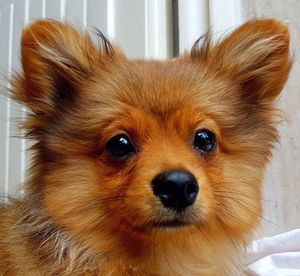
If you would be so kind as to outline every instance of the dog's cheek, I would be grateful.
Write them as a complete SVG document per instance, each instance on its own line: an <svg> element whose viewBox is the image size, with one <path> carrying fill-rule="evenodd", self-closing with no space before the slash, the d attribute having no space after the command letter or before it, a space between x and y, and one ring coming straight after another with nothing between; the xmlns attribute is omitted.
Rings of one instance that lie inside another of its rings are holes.
<svg viewBox="0 0 300 276"><path fill-rule="evenodd" d="M260 193L261 189L262 174L262 170L253 167L244 160L238 159L224 160L223 175L223 179L216 184L214 188L214 194L216 199L217 213L217 217L227 229L237 233L251 233L258 224L261 213L261 197Z"/></svg>
<svg viewBox="0 0 300 276"><path fill-rule="evenodd" d="M57 225L77 234L89 234L94 231L99 231L107 226L105 218L108 217L109 209L109 200L106 199L106 194L104 190L106 186L101 183L101 177L98 172L96 163L93 160L85 158L77 158L73 160L65 160L60 164L56 164L53 169L46 175L43 189L44 197L43 201L47 216L51 218ZM114 195L109 196L114 198Z"/></svg>

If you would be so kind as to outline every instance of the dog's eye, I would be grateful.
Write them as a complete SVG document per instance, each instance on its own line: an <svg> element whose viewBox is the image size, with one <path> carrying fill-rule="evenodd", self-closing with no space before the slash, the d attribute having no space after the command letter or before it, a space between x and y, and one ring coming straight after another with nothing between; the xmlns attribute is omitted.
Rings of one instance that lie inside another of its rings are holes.
<svg viewBox="0 0 300 276"><path fill-rule="evenodd" d="M215 136L212 132L208 130L203 129L197 131L194 138L194 147L204 153L210 153L215 149L216 145L216 140Z"/></svg>
<svg viewBox="0 0 300 276"><path fill-rule="evenodd" d="M134 152L135 150L130 140L127 135L121 134L113 137L106 143L107 150L112 156L117 157L119 158L124 157Z"/></svg>

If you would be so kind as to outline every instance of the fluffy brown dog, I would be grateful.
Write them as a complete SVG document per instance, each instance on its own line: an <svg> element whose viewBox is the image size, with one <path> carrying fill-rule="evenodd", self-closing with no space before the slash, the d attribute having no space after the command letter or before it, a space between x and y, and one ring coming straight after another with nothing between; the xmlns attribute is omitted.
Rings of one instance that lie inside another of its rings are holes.
<svg viewBox="0 0 300 276"><path fill-rule="evenodd" d="M128 60L120 50L112 45L100 34L101 45L96 48L87 33L77 31L69 25L49 20L32 22L23 32L21 49L23 72L13 82L12 97L26 105L29 113L24 125L28 137L35 141L33 161L25 187L25 196L1 207L0 272L9 275L236 275L242 272L241 258L243 249L251 239L251 235L258 224L261 211L261 185L264 169L270 157L277 133L274 127L277 113L272 105L287 79L291 64L289 56L289 35L286 27L276 20L254 20L243 25L219 42L213 44L208 36L198 41L190 52L169 61Z"/></svg>

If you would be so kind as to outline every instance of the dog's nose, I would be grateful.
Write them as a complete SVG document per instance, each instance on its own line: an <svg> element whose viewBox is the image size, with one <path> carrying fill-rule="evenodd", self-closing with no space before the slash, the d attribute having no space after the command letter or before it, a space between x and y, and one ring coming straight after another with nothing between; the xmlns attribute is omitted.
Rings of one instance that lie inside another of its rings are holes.
<svg viewBox="0 0 300 276"><path fill-rule="evenodd" d="M170 208L176 211L181 211L195 202L199 189L196 179L190 172L183 170L173 170L169 171L162 172L154 177L152 181L152 186L153 192L161 201L165 207Z"/></svg>

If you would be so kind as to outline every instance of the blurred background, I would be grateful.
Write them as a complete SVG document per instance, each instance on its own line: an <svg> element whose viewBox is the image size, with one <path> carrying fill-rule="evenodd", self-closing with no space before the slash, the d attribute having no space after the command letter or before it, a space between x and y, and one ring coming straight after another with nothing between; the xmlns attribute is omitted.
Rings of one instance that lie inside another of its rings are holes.
<svg viewBox="0 0 300 276"><path fill-rule="evenodd" d="M89 28L96 27L112 40L120 45L128 56L132 58L147 58L164 59L171 58L191 48L195 40L210 28L217 37L229 31L234 27L250 19L260 17L273 17L286 22L290 29L292 41L291 48L294 54L294 65L288 82L278 102L279 106L286 112L288 120L280 125L281 140L274 151L274 158L267 171L263 191L264 214L262 220L262 225L256 236L264 236L283 232L300 226L300 93L298 88L300 84L300 68L299 59L300 43L299 39L300 33L300 1L294 0L280 0L276 1L268 0L191 0L0 0L0 83L5 85L5 79L9 79L11 72L20 70L19 46L22 27L32 20L42 18L52 18L66 21ZM15 136L20 136L16 126L16 120L24 115L24 109L0 94L0 194L15 195L21 192L20 187L26 176L26 170L30 165L30 153L25 152L29 143Z"/></svg>

